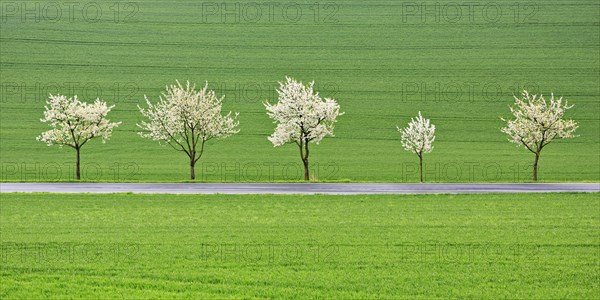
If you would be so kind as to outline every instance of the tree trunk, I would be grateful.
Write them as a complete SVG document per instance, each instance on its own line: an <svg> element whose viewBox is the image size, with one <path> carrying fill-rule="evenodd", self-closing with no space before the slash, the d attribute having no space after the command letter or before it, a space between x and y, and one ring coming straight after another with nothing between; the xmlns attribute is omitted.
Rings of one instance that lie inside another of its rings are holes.
<svg viewBox="0 0 600 300"><path fill-rule="evenodd" d="M303 161L304 169L304 180L307 181L309 180L309 161L308 156L309 158L309 153L308 140L301 140L301 142L297 144L299 147L301 160Z"/></svg>
<svg viewBox="0 0 600 300"><path fill-rule="evenodd" d="M305 155L303 159L305 172L304 175L304 180L307 181L310 179L309 176L309 141L307 140L304 141L304 146L305 150L304 153Z"/></svg>
<svg viewBox="0 0 600 300"><path fill-rule="evenodd" d="M309 180L309 163L308 158L304 159L303 158L304 170L304 180L307 181Z"/></svg>
<svg viewBox="0 0 600 300"><path fill-rule="evenodd" d="M536 182L538 178L538 163L540 155L539 151L538 153L535 154L535 158L533 166L533 172L532 181Z"/></svg>
<svg viewBox="0 0 600 300"><path fill-rule="evenodd" d="M420 182L422 183L424 182L423 177L423 162L422 155L419 155L420 169Z"/></svg>
<svg viewBox="0 0 600 300"><path fill-rule="evenodd" d="M77 157L76 162L76 180L80 180L81 179L80 168L80 148L76 148L76 153Z"/></svg>
<svg viewBox="0 0 600 300"><path fill-rule="evenodd" d="M195 163L194 158L191 158L190 161L190 178L191 180L195 180Z"/></svg>

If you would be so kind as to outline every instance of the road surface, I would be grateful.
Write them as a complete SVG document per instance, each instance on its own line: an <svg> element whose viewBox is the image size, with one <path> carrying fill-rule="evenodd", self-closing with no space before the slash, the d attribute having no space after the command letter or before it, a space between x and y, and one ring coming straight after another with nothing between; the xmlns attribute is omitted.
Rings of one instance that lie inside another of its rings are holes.
<svg viewBox="0 0 600 300"><path fill-rule="evenodd" d="M520 183L516 184L506 183L490 184L486 183L476 184L407 184L385 183L0 183L0 192L4 193L17 192L82 193L124 193L128 192L146 194L443 194L494 193L526 193L549 192L600 192L600 183L548 183L536 184Z"/></svg>

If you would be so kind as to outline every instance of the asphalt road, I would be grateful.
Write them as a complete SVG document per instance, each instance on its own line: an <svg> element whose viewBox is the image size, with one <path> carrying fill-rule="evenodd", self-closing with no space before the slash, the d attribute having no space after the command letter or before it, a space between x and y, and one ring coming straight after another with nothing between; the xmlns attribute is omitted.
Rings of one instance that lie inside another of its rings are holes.
<svg viewBox="0 0 600 300"><path fill-rule="evenodd" d="M485 183L479 184L411 184L377 183L299 183L292 184L285 183L0 183L0 192L4 193L17 192L82 193L124 193L129 192L147 194L443 194L494 193L526 193L549 192L600 192L600 183L551 183L535 184L521 183L515 184L509 183L489 184Z"/></svg>

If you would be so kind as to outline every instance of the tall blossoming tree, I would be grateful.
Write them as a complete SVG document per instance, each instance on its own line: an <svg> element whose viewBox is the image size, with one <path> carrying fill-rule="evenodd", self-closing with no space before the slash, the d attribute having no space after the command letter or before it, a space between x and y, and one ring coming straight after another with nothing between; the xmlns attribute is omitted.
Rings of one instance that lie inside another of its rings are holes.
<svg viewBox="0 0 600 300"><path fill-rule="evenodd" d="M397 127L397 129L401 134L401 142L405 150L415 153L419 157L420 175L420 181L423 182L423 153L430 153L433 149L433 143L435 139L435 125L430 124L430 120L422 117L421 112L419 112L417 117L412 119L408 124L408 126L404 128Z"/></svg>
<svg viewBox="0 0 600 300"><path fill-rule="evenodd" d="M188 81L184 88L177 80L177 84L168 86L157 104L152 104L145 95L147 109L138 106L140 113L150 121L143 121L137 126L145 131L139 133L142 137L151 139L169 145L174 149L185 153L189 157L190 173L190 179L195 180L195 165L204 153L206 142L212 139L221 139L240 132L236 127L240 124L237 120L238 112L233 117L231 112L225 115L221 115L223 96L218 98L213 90L208 90L208 81L199 92Z"/></svg>
<svg viewBox="0 0 600 300"><path fill-rule="evenodd" d="M53 145L66 146L76 149L76 179L81 180L80 163L80 152L82 147L89 141L97 137L101 138L103 143L110 139L113 128L117 127L121 122L111 122L106 118L108 114L114 106L109 106L98 98L94 103L89 103L78 101L76 94L72 99L62 95L50 95L49 99L45 108L44 117L40 120L53 128L43 133L36 139L45 143L49 146Z"/></svg>
<svg viewBox="0 0 600 300"><path fill-rule="evenodd" d="M276 104L264 103L269 117L272 118L277 125L273 134L268 138L275 147L290 143L294 143L298 146L300 156L304 166L304 180L309 180L309 143L319 144L322 139L327 136L333 136L334 125L339 115L342 115L339 104L333 99L327 98L322 99L317 92L313 91L314 82L309 83L307 86L287 76L285 82L279 82L278 95L278 101Z"/></svg>
<svg viewBox="0 0 600 300"><path fill-rule="evenodd" d="M538 176L538 164L541 152L543 148L556 139L570 138L575 137L574 133L578 126L576 122L572 120L563 118L566 111L573 107L568 105L567 101L562 102L562 97L555 99L553 93L548 103L543 95L531 95L524 89L521 98L514 97L515 101L514 106L510 108L515 120L510 120L502 119L508 125L500 130L509 136L509 141L523 147L531 152L535 155L533 166L533 171L532 180L537 182Z"/></svg>

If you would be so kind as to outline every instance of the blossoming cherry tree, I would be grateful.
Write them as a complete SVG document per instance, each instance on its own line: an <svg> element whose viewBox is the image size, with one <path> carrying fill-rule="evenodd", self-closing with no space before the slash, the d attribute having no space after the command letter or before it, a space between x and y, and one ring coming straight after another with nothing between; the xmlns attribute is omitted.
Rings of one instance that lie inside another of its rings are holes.
<svg viewBox="0 0 600 300"><path fill-rule="evenodd" d="M397 129L401 134L401 142L405 150L415 153L419 157L420 175L420 181L423 182L423 153L430 153L433 149L433 143L435 139L435 125L431 124L429 119L424 119L419 110L418 116L410 121L407 127L403 128L397 127Z"/></svg>
<svg viewBox="0 0 600 300"><path fill-rule="evenodd" d="M290 77L286 77L286 82L279 82L278 95L278 101L276 104L264 103L268 115L277 125L273 134L267 138L275 147L290 143L294 143L298 146L300 156L304 166L304 180L309 180L309 143L319 144L322 139L327 136L333 136L334 127L338 116L342 115L339 104L333 98L326 98L322 99L318 93L313 90L314 82L310 83L306 86Z"/></svg>
<svg viewBox="0 0 600 300"><path fill-rule="evenodd" d="M543 95L531 95L524 89L521 98L514 97L515 101L514 105L510 109L515 119L511 120L502 119L508 125L500 130L509 136L509 141L523 147L531 152L535 155L533 166L533 171L532 180L537 182L538 176L538 165L541 152L543 148L553 141L557 139L571 138L575 137L574 133L578 126L576 122L572 120L563 118L566 111L574 107L568 105L567 101L562 102L562 97L556 99L552 93L549 103L547 102Z"/></svg>
<svg viewBox="0 0 600 300"><path fill-rule="evenodd" d="M224 96L218 98L213 90L208 90L208 81L202 89L197 91L194 86L188 81L184 88L177 80L177 84L168 86L157 104L152 104L145 95L145 98L148 108L138 107L142 115L149 120L137 124L144 131L139 133L142 137L151 139L169 145L174 149L185 153L189 157L190 179L195 180L195 165L204 153L206 142L213 139L223 139L239 132L237 128L239 124L237 120L238 112L233 117L231 112L225 115L221 114Z"/></svg>
<svg viewBox="0 0 600 300"><path fill-rule="evenodd" d="M45 143L49 146L53 145L66 146L76 149L76 179L81 180L80 161L80 154L81 148L91 140L97 137L101 138L103 143L110 139L113 129L118 126L122 122L111 122L106 118L108 114L114 106L109 106L98 98L94 103L88 103L79 101L76 95L72 98L68 98L63 95L50 95L49 99L45 108L44 117L40 120L53 128L43 133L36 139Z"/></svg>

